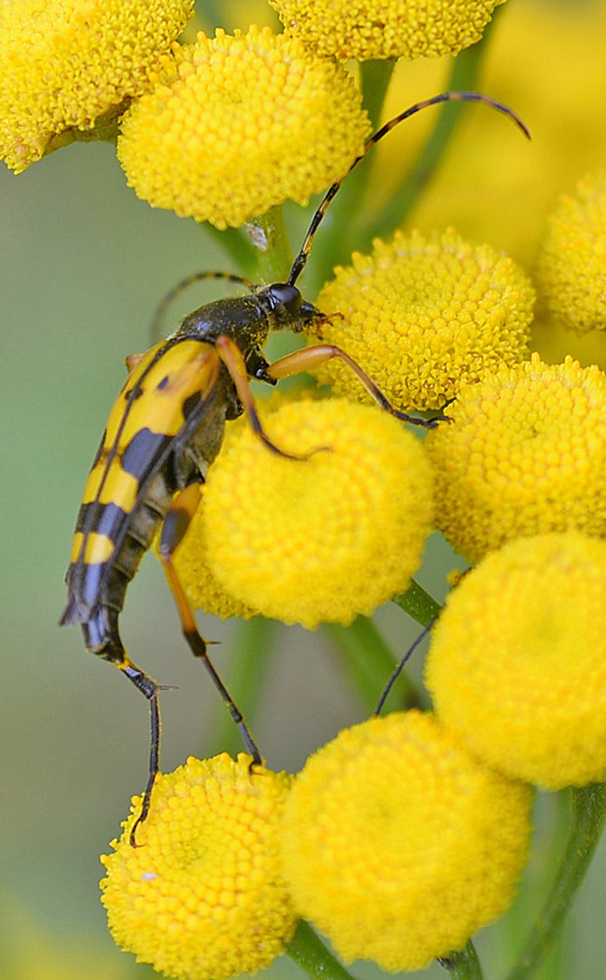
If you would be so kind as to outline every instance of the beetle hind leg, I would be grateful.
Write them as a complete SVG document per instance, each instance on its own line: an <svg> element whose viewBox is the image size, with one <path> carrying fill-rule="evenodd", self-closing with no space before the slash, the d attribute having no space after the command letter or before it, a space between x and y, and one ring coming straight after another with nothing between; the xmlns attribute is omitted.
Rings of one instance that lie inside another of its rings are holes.
<svg viewBox="0 0 606 980"><path fill-rule="evenodd" d="M167 687L157 683L133 663L128 656L120 638L118 627L118 611L113 607L100 606L88 622L82 624L87 648L115 665L124 675L148 700L150 712L150 746L148 779L143 794L141 810L131 830L130 839L131 846L136 846L136 830L148 817L152 792L159 769L160 759L160 733L161 729L159 699L159 692Z"/></svg>
<svg viewBox="0 0 606 980"><path fill-rule="evenodd" d="M239 730L247 751L252 757L252 765L262 765L262 757L240 711L237 707L207 654L207 645L196 625L192 609L176 570L173 561L174 552L183 538L200 502L201 487L199 483L194 483L178 493L166 515L162 528L159 545L159 555L164 567L169 586L174 597L181 623L183 634L194 656L202 661L214 685L219 692L232 718Z"/></svg>
<svg viewBox="0 0 606 980"><path fill-rule="evenodd" d="M159 769L160 759L160 726L159 691L165 688L155 682L126 658L123 663L117 665L127 677L148 700L150 709L150 724L151 728L149 770L148 780L143 795L141 810L131 830L130 837L131 846L136 846L136 830L147 818L149 812L152 792Z"/></svg>

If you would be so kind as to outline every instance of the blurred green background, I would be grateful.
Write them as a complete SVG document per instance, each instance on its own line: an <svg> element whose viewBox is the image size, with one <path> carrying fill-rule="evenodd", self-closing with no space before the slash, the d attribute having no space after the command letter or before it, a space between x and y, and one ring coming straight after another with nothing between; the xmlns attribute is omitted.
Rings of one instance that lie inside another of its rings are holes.
<svg viewBox="0 0 606 980"><path fill-rule="evenodd" d="M132 793L142 790L147 766L148 722L146 702L110 666L84 652L80 629L60 630L56 624L66 596L63 581L81 491L110 407L125 375L124 356L150 346L149 321L157 301L180 278L201 268L231 268L222 250L194 222L151 208L128 190L111 146L78 144L54 154L17 177L0 169L1 388L3 409L2 636L0 831L0 976L4 980L151 976L150 971L113 947L98 898L99 856L117 832ZM311 750L366 713L349 687L341 665L320 633L281 628L274 639L274 656L253 728L271 767L297 771ZM158 680L178 687L163 698L163 768L169 771L192 754L218 751L215 736L223 708L180 637L176 614L157 561L148 557L129 591L123 618L123 637L135 661ZM573 912L565 980L603 976L605 952L606 854L602 850ZM579 102L579 112L598 132L586 158L573 133L545 145L538 119L529 119L542 159L579 152L578 168L565 164L577 176L604 151L603 112L603 90L585 89L589 107ZM605 32L600 64L563 57L567 70L548 79L548 90L563 88L562 99L604 70ZM213 650L216 664L228 678L237 626L200 616L203 634L222 643ZM446 161L448 191L440 190L443 225L449 223L449 195L462 211L469 172ZM398 609L379 612L381 627L401 653L417 630ZM400 98L400 105L442 90L445 67L434 63L429 84L422 78ZM512 212L521 225L527 203L495 193L494 208ZM472 124L457 152L471 161L478 154ZM418 578L439 597L443 573L427 569ZM258 18L260 4L239 2L240 26ZM483 944L495 969L501 957L492 929ZM208 294L193 292L178 313L200 304ZM274 975L299 972L283 959L272 968ZM585 17L580 3L569 5L569 17ZM377 973L366 965L353 972L371 978ZM508 176L488 173L496 188ZM490 229L490 204L483 202L484 220ZM491 94L504 99L509 93L485 86ZM540 855L528 879L540 872ZM444 975L437 965L425 977ZM442 554L439 543L432 542L431 553ZM524 98L514 106L525 116ZM516 88L534 83L530 74ZM552 816L543 806L546 829Z"/></svg>

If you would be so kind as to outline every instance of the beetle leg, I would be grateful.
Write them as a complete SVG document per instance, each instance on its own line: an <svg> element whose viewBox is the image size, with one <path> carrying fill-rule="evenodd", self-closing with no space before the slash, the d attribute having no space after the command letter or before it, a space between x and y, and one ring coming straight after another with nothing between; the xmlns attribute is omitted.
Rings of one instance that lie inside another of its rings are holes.
<svg viewBox="0 0 606 980"><path fill-rule="evenodd" d="M173 594L181 622L183 634L194 656L202 660L215 686L219 692L240 732L248 753L253 757L252 765L262 765L262 759L259 751L239 710L232 699L207 654L206 643L197 628L191 607L177 573L172 559L175 551L185 534L200 502L201 487L200 483L193 483L176 495L163 523L159 545L159 555L164 567L169 586Z"/></svg>
<svg viewBox="0 0 606 980"><path fill-rule="evenodd" d="M254 399L249 384L247 367L241 352L235 342L228 335L221 335L216 339L215 346L233 381L239 398L249 419L253 431L261 440L266 447L276 454L289 459L300 460L307 459L307 456L300 457L284 452L272 442L264 431L255 406Z"/></svg>
<svg viewBox="0 0 606 980"><path fill-rule="evenodd" d="M439 416L428 420L402 412L393 406L382 391L358 363L339 347L329 344L318 344L295 352L277 360L268 369L268 375L277 380L303 371L307 371L316 367L322 363L335 357L339 358L353 371L374 401L384 410L402 421L426 428L433 428L441 421L446 421L446 416Z"/></svg>
<svg viewBox="0 0 606 980"><path fill-rule="evenodd" d="M157 684L132 663L125 654L124 662L116 664L125 675L145 696L148 700L150 708L151 734L150 747L149 772L148 780L143 795L141 810L131 830L130 837L131 846L137 846L135 837L137 828L146 820L149 812L152 790L159 770L160 748L160 734L161 728L158 691L166 688Z"/></svg>

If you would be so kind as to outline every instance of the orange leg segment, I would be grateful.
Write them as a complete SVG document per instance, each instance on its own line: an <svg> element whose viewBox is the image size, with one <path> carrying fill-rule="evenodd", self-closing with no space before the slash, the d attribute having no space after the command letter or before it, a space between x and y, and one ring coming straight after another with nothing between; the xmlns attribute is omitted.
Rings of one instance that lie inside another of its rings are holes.
<svg viewBox="0 0 606 980"><path fill-rule="evenodd" d="M239 398L244 408L254 432L268 449L280 456L291 459L298 460L308 459L307 456L300 457L286 453L280 449L272 442L264 431L256 409L248 378L248 373L244 359L239 349L233 340L228 335L221 335L216 339L215 346L233 381Z"/></svg>
<svg viewBox="0 0 606 980"><path fill-rule="evenodd" d="M200 484L192 484L176 495L164 521L159 544L159 555L164 567L168 583L175 600L184 636L194 656L202 661L240 732L247 751L253 758L253 765L262 765L262 759L259 751L239 710L232 699L207 654L207 644L198 630L190 604L176 570L173 561L174 552L184 536L200 501L201 489Z"/></svg>
<svg viewBox="0 0 606 980"><path fill-rule="evenodd" d="M444 415L430 420L423 419L400 411L393 406L382 391L364 370L350 356L337 346L328 344L318 344L295 352L279 359L268 368L268 375L277 380L304 371L311 370L321 364L335 357L340 358L352 371L360 381L368 393L380 407L402 421L426 428L434 428L439 422L445 420Z"/></svg>

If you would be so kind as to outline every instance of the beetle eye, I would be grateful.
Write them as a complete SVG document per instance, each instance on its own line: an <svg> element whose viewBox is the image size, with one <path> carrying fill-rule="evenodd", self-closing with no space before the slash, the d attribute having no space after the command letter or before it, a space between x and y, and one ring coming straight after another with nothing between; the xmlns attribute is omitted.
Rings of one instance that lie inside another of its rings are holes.
<svg viewBox="0 0 606 980"><path fill-rule="evenodd" d="M294 314L300 311L302 301L302 297L300 292L297 287L289 284L277 283L270 287L272 298L276 304L281 306L289 313Z"/></svg>

